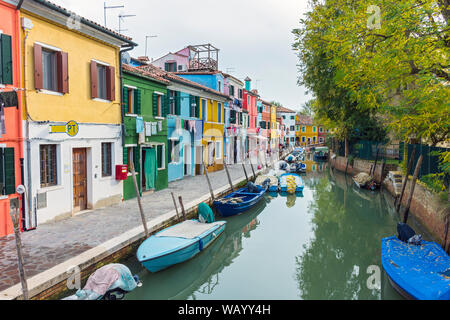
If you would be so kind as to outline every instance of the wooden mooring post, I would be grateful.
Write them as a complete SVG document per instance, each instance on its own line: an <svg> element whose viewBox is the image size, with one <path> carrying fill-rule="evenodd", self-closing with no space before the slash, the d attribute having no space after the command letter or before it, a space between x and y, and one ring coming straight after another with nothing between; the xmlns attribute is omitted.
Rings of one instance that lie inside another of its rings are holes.
<svg viewBox="0 0 450 320"><path fill-rule="evenodd" d="M128 157L130 165L130 169L132 174L132 178L136 194L137 201L143 226L144 227L145 237L148 238L149 234L149 233L144 213L142 205L141 199L137 182L135 170L134 165L133 153L131 148L128 148Z"/></svg>
<svg viewBox="0 0 450 320"><path fill-rule="evenodd" d="M179 218L179 215L177 206L174 194L173 193L172 191L171 194L173 200L174 206L176 211L177 219Z"/></svg>
<svg viewBox="0 0 450 320"><path fill-rule="evenodd" d="M423 158L423 155L420 155L414 173L410 190L410 192L405 210L404 215L404 221L402 222L406 223L408 218L409 212L410 207L414 191L417 179L421 166Z"/></svg>
<svg viewBox="0 0 450 320"><path fill-rule="evenodd" d="M227 164L224 161L224 165L228 180L229 183L232 191L234 191L234 189L231 178L228 168Z"/></svg>
<svg viewBox="0 0 450 320"><path fill-rule="evenodd" d="M246 179L246 180L248 184L249 180L246 170L244 162L242 162L242 165L243 169Z"/></svg>
<svg viewBox="0 0 450 320"><path fill-rule="evenodd" d="M179 198L180 205L182 213L184 220L188 219L186 218L186 214L182 199L182 197L181 196L177 197Z"/></svg>
<svg viewBox="0 0 450 320"><path fill-rule="evenodd" d="M210 180L209 179L209 178L206 167L205 163L203 161L203 166L205 175L208 185L212 200L213 201L215 201L215 199L213 191Z"/></svg>
<svg viewBox="0 0 450 320"><path fill-rule="evenodd" d="M21 235L20 236L19 224L20 220L19 215L19 210L18 206L13 210L12 208L10 211L10 215L13 223L13 227L15 236L16 248L18 259L18 263L19 275L21 283L24 301L29 299L27 280L24 268L24 262L22 250Z"/></svg>
<svg viewBox="0 0 450 320"><path fill-rule="evenodd" d="M377 151L375 161L373 168L373 170L371 170L370 175L373 177L375 175L376 169L378 158L379 152L379 148L377 148Z"/></svg>
<svg viewBox="0 0 450 320"><path fill-rule="evenodd" d="M410 169L411 171L412 166L415 156L416 150L416 146L414 145L410 160L409 158L409 161L407 169L403 182L401 191L400 196L396 198L394 203L396 211L397 212L399 212L402 201L403 196L405 191L409 175Z"/></svg>

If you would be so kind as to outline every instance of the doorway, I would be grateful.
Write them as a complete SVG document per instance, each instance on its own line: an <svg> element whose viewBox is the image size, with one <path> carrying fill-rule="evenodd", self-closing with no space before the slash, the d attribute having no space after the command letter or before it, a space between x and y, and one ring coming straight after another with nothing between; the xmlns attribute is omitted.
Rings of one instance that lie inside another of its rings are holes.
<svg viewBox="0 0 450 320"><path fill-rule="evenodd" d="M184 147L184 153L183 151L184 157L184 169L183 174L184 176L188 176L191 175L191 162L192 164L191 155L191 145L187 144L185 144Z"/></svg>
<svg viewBox="0 0 450 320"><path fill-rule="evenodd" d="M141 155L142 163L141 161L142 171L141 169L142 175L141 179L142 183L142 190L145 191L156 190L157 169L156 152L155 148L147 147L141 148Z"/></svg>
<svg viewBox="0 0 450 320"><path fill-rule="evenodd" d="M82 211L87 209L87 176L86 153L86 148L77 148L73 150L73 208L74 212Z"/></svg>

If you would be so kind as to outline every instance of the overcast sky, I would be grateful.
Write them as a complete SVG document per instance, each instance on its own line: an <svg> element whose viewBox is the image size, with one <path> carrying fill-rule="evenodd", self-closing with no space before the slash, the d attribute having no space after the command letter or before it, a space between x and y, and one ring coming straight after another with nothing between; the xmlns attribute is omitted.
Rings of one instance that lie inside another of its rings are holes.
<svg viewBox="0 0 450 320"><path fill-rule="evenodd" d="M145 55L145 36L157 35L157 37L148 39L147 56L156 59L169 52L175 52L189 45L210 43L219 49L219 69L243 80L248 75L252 80L252 87L258 89L262 99L270 101L275 100L280 102L286 107L299 110L301 105L311 98L302 87L297 86L297 57L291 48L294 38L291 30L298 27L300 19L307 8L307 0L229 0L225 1L211 0L106 0L106 6L124 5L124 8L108 9L106 15L107 27L117 30L119 26L118 14L128 14L137 16L124 18L121 24L122 33L133 38L133 41L140 45L130 53L135 57ZM104 0L51 0L54 2L84 17L104 25Z"/></svg>

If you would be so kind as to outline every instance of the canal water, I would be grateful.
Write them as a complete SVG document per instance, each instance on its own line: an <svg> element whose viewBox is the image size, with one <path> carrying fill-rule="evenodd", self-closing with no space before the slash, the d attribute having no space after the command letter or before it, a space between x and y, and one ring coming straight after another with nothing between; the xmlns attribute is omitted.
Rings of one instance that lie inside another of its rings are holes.
<svg viewBox="0 0 450 320"><path fill-rule="evenodd" d="M224 219L227 223L225 232L207 249L189 261L153 274L144 269L134 257L124 262L132 271L140 276L144 285L127 295L126 299L142 300L167 299L187 300L196 299L201 300L212 299L216 300L243 299L255 300L330 299L401 299L389 283L381 265L381 238L396 234L396 224L400 220L383 193L356 189L350 177L328 169L326 164L316 164L315 170L303 175L305 187L301 195L287 195L267 194L257 207L241 215Z"/></svg>

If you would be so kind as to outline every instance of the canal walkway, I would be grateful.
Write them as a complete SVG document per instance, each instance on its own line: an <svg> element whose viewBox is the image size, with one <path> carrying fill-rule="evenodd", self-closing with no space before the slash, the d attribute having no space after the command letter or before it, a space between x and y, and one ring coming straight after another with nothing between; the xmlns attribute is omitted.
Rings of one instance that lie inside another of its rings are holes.
<svg viewBox="0 0 450 320"><path fill-rule="evenodd" d="M69 219L39 225L36 230L22 233L22 241L24 256L25 271L28 279L29 292L31 297L65 279L71 266L78 266L82 269L111 254L123 247L143 237L143 228L136 198L115 205L87 212ZM186 210L210 199L210 195L205 175L187 178L169 183L169 188L142 197L142 203L150 232L156 229L175 216L175 211L171 195L172 191L177 199L181 195ZM17 263L17 258L14 235L0 238L0 299L14 299L22 295ZM215 194L226 192L229 188L226 170L208 174ZM230 175L234 185L245 180L245 175L241 164L228 165ZM250 164L245 166L249 178L253 175Z"/></svg>

